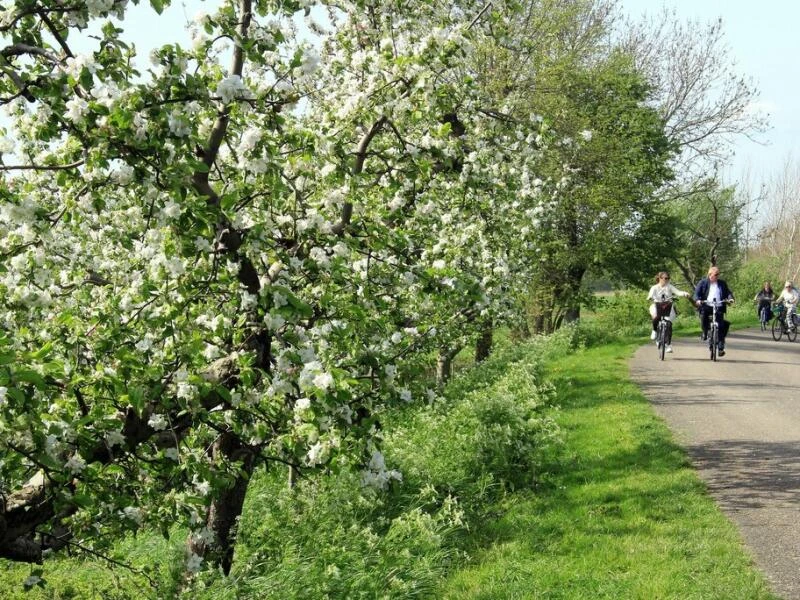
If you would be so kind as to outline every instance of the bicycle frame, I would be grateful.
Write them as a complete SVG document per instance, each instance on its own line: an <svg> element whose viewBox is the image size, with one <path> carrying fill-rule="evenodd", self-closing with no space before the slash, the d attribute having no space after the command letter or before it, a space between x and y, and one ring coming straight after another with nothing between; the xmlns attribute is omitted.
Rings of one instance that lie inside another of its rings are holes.
<svg viewBox="0 0 800 600"><path fill-rule="evenodd" d="M759 319L762 332L766 331L768 322L769 322L768 316L769 312L769 307L765 305L762 305L759 310Z"/></svg>
<svg viewBox="0 0 800 600"><path fill-rule="evenodd" d="M773 311L774 315L772 323L772 336L775 341L780 341L785 333L787 339L792 342L796 340L797 334L797 326L790 328L787 320L788 312L783 304L779 303L773 306ZM796 323L797 313L792 314L792 320Z"/></svg>
<svg viewBox="0 0 800 600"><path fill-rule="evenodd" d="M664 361L666 350L666 346L671 340L671 329L672 323L669 316L672 309L672 301L656 302L657 312L661 314L658 325L656 343L659 359Z"/></svg>
<svg viewBox="0 0 800 600"><path fill-rule="evenodd" d="M710 354L710 358L712 361L716 361L718 356L719 336L719 324L717 321L717 317L718 307L724 303L728 303L730 301L724 300L719 302L711 301L705 301L702 303L713 308L709 327L708 336Z"/></svg>

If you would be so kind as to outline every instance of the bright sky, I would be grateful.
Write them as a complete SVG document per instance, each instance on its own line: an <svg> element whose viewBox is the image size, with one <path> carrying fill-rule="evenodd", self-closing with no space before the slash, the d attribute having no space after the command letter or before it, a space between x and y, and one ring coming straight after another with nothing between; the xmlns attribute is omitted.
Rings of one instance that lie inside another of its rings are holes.
<svg viewBox="0 0 800 600"><path fill-rule="evenodd" d="M749 167L755 180L768 179L782 171L787 158L800 159L800 68L797 61L800 54L800 35L796 32L800 18L800 2L795 0L649 0L620 0L623 9L635 18L646 12L654 15L664 6L675 9L679 17L708 22L722 17L724 35L729 49L729 58L735 61L741 75L751 77L760 91L760 104L770 117L770 128L761 138L767 145L758 145L743 139L737 144L735 157L727 175L729 181L737 180Z"/></svg>

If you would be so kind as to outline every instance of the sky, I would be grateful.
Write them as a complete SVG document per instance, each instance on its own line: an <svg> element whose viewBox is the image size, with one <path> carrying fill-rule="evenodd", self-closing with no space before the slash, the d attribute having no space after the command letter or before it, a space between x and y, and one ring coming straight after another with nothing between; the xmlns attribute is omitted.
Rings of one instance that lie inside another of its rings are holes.
<svg viewBox="0 0 800 600"><path fill-rule="evenodd" d="M800 20L800 2L795 0L664 0L620 0L622 8L632 17L638 17L646 12L650 14L658 13L662 6L675 9L678 17L706 22L721 18L725 40L729 49L728 58L736 64L739 74L749 77L760 91L759 106L769 115L770 129L759 137L761 145L741 138L736 144L734 158L724 174L726 180L731 183L743 178L749 171L754 181L766 181L782 172L787 161L800 159L800 62L800 36L797 31Z"/></svg>

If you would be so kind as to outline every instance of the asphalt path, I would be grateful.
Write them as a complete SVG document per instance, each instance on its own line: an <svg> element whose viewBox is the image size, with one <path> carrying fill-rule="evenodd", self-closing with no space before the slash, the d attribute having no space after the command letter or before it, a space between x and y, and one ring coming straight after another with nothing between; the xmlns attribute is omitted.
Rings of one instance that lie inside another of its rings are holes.
<svg viewBox="0 0 800 600"><path fill-rule="evenodd" d="M672 339L674 352L660 362L654 343L641 347L630 362L630 375L675 434L677 442L686 448L693 463L722 510L738 527L758 566L768 578L775 593L786 599L800 599L800 342L774 341L769 331L748 329L729 332L725 356L712 363L707 345L697 337Z"/></svg>

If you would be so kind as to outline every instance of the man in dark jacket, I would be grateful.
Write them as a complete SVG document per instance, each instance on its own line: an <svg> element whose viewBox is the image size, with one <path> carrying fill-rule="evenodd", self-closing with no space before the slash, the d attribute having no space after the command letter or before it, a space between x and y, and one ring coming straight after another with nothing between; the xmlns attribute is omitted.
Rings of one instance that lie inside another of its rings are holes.
<svg viewBox="0 0 800 600"><path fill-rule="evenodd" d="M695 288L693 299L699 310L703 335L703 340L707 340L713 309L707 302L714 302L718 304L716 319L719 326L719 335L718 356L725 356L725 341L730 323L724 319L726 304L720 302L734 300L733 294L724 280L719 279L719 268L713 265L709 270L707 278L702 279Z"/></svg>

